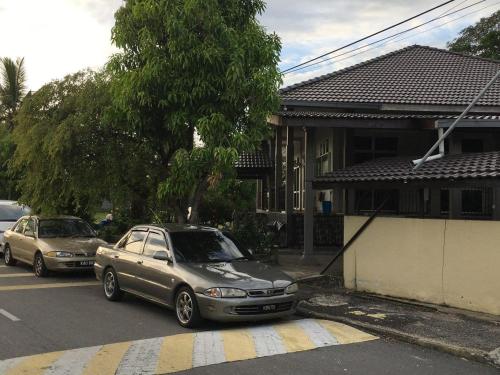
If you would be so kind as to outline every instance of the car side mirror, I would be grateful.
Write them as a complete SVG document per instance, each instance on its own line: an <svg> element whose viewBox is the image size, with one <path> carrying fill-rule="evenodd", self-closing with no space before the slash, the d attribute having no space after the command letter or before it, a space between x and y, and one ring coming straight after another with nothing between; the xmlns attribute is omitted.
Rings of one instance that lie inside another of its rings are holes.
<svg viewBox="0 0 500 375"><path fill-rule="evenodd" d="M172 259L170 255L165 251L156 251L153 256L153 259L161 260L162 261L166 261L170 263L172 263Z"/></svg>

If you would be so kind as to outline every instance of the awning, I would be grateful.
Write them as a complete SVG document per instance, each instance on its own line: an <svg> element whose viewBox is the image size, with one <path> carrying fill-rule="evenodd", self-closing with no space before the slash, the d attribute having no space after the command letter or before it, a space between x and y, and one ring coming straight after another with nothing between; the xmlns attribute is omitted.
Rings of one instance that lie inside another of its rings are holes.
<svg viewBox="0 0 500 375"><path fill-rule="evenodd" d="M446 184L452 182L475 182L483 183L488 180L497 181L500 177L500 151L491 152L473 153L451 155L446 155L440 159L428 161L418 170L414 172L412 160L419 158L419 155L412 158L406 157L382 158L348 167L314 179L313 185L316 189L334 185L369 184L409 183L422 185L440 182Z"/></svg>
<svg viewBox="0 0 500 375"><path fill-rule="evenodd" d="M262 151L256 151L251 153L245 152L241 153L238 160L235 165L236 170L239 179L251 179L262 178L268 174L269 174L273 167L273 165L270 159L266 153Z"/></svg>

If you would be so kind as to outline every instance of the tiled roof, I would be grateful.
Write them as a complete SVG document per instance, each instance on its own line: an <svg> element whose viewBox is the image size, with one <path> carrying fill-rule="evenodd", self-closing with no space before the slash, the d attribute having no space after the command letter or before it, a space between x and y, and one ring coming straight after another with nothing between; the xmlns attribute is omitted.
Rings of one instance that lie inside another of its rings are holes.
<svg viewBox="0 0 500 375"><path fill-rule="evenodd" d="M281 89L281 96L284 103L297 101L302 102L370 103L446 105L468 105L500 68L500 61L479 58L434 48L414 45L393 52L344 69ZM500 80L497 80L478 103L479 106L500 106Z"/></svg>
<svg viewBox="0 0 500 375"><path fill-rule="evenodd" d="M272 163L266 153L262 151L256 151L251 153L245 152L241 153L238 160L234 166L238 169L251 169L249 168L260 169L271 168L273 167Z"/></svg>
<svg viewBox="0 0 500 375"><path fill-rule="evenodd" d="M307 118L330 119L384 119L382 120L391 119L433 119L437 120L442 119L456 119L459 115L447 114L442 115L434 114L431 115L427 114L413 114L391 113L357 113L335 112L304 111L281 111L276 113L278 115L285 118ZM468 115L463 118L465 119L474 120L500 120L500 115Z"/></svg>
<svg viewBox="0 0 500 375"><path fill-rule="evenodd" d="M315 178L316 182L344 183L375 182L393 182L416 181L439 180L477 179L492 178L500 178L500 152L496 151L494 152L473 153L453 155L446 155L440 159L428 161L415 172L413 169L412 159L399 157L389 158L382 158L348 167L344 169L335 171L327 175Z"/></svg>

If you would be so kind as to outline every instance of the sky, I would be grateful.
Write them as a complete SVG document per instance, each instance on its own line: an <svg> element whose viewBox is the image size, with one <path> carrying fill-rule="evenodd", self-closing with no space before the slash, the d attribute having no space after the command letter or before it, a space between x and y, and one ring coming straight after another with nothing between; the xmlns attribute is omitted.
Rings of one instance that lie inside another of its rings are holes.
<svg viewBox="0 0 500 375"><path fill-rule="evenodd" d="M95 69L104 65L110 55L118 50L111 43L111 29L114 23L114 12L123 4L121 0L0 0L0 57L24 57L27 72L29 89L35 90L50 81L89 67ZM440 4L443 0L268 0L266 10L259 18L266 31L278 34L282 40L281 68L285 69L334 49ZM443 48L464 28L500 9L500 0L484 0L470 8L444 17L400 36L403 40L394 40L384 45L375 45L332 59L326 63L284 75L284 86L323 74L328 73L412 44L420 44ZM456 0L446 6L365 42L369 43L437 17L454 7L452 12L481 0ZM342 52L364 45L360 43Z"/></svg>

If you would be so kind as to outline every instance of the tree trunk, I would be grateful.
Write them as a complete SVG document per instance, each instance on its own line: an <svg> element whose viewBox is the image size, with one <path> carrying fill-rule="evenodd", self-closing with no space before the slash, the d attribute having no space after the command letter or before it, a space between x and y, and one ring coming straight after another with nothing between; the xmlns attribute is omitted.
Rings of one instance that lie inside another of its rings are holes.
<svg viewBox="0 0 500 375"><path fill-rule="evenodd" d="M189 219L189 224L199 224L200 217L199 216L199 208L202 201L204 195L208 187L208 182L205 177L196 187L190 199L190 203L191 211Z"/></svg>

